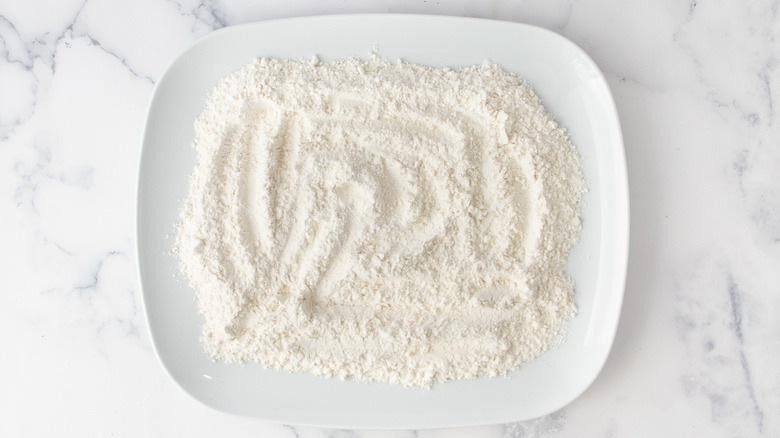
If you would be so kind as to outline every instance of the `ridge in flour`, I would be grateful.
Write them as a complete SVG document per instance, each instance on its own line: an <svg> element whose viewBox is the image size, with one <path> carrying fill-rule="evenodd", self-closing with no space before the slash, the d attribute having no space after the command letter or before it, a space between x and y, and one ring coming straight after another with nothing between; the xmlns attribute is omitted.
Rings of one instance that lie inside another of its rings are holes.
<svg viewBox="0 0 780 438"><path fill-rule="evenodd" d="M196 123L197 162L176 238L176 251L205 317L202 344L215 359L230 362L254 361L284 370L420 386L448 380L503 375L546 350L576 311L572 282L563 271L568 253L578 239L580 202L585 186L576 149L527 84L492 63L455 70L388 62L375 56L367 62L351 59L331 63L259 59L219 82Z"/></svg>

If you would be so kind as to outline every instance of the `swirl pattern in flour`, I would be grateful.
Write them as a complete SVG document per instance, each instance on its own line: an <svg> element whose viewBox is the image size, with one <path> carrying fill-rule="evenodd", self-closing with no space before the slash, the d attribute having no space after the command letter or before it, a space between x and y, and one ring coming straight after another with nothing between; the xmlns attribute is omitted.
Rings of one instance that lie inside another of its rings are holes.
<svg viewBox="0 0 780 438"><path fill-rule="evenodd" d="M454 71L375 59L365 62L353 59L330 63L259 59L218 83L196 125L197 164L177 236L176 249L182 269L197 292L200 309L205 316L203 345L215 358L231 362L253 361L287 370L426 386L438 381L502 374L539 355L560 335L567 319L574 314L573 285L562 269L580 230L579 210L584 184L576 150L527 84L491 63Z"/></svg>

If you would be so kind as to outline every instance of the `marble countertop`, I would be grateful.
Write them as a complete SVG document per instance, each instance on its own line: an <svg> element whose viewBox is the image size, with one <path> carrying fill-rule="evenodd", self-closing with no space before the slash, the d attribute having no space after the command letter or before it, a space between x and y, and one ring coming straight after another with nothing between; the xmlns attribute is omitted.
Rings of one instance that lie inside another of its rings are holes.
<svg viewBox="0 0 780 438"><path fill-rule="evenodd" d="M518 2L450 0L257 2L184 0L65 0L57 2L4 2L0 7L0 264L3 281L0 285L0 436L141 436L398 437L477 436L495 437L780 436L780 90L780 4L766 1L536 1ZM134 199L141 134L150 95L165 66L188 45L217 28L247 22L294 16L358 12L421 13L484 17L533 24L556 31L580 45L604 71L616 99L625 138L632 208L630 257L624 306L613 350L600 376L581 397L554 414L522 423L444 430L406 431L341 431L271 424L212 411L187 396L168 378L153 353L140 301L133 247Z"/></svg>

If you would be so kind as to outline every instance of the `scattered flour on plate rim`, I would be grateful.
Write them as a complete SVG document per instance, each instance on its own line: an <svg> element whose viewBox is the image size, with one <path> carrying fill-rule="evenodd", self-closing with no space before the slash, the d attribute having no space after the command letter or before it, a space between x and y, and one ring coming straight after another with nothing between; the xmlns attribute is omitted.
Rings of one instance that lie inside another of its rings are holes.
<svg viewBox="0 0 780 438"><path fill-rule="evenodd" d="M195 124L197 163L177 230L175 251L206 319L201 342L213 359L234 363L250 361L285 370L422 387L449 380L501 375L536 357L562 338L567 320L575 314L574 285L563 269L569 252L578 239L580 202L585 188L579 157L565 130L555 122L527 83L491 63L455 70L389 62L373 55L369 61L351 59L334 62L258 59L220 81Z"/></svg>

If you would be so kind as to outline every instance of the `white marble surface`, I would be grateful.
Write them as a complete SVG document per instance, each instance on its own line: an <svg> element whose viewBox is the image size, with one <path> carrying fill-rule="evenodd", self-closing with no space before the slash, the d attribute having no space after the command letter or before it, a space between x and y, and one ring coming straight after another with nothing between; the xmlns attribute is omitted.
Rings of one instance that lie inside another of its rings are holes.
<svg viewBox="0 0 780 438"><path fill-rule="evenodd" d="M478 436L495 437L780 436L780 95L780 4L776 1L492 1L440 0L370 1L360 0L312 1L107 0L17 1L0 1L0 345L0 436L256 436L303 437ZM133 223L136 170L146 106L155 82L174 56L198 38L221 26L274 18L347 12L402 12L477 16L529 23L555 30L576 42L594 58L609 79L622 120L628 162L632 211L631 250L624 307L614 348L602 373L587 392L564 409L538 420L508 425L418 432L338 431L270 424L211 411L188 397L165 375L152 350L141 307L133 250Z"/></svg>

